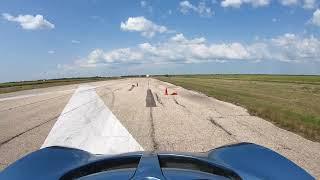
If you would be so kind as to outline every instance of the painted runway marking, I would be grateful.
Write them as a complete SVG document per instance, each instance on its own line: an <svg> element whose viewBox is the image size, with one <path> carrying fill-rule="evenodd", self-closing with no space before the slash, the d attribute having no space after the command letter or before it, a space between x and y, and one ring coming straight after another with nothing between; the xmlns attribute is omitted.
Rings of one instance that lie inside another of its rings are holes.
<svg viewBox="0 0 320 180"><path fill-rule="evenodd" d="M116 154L137 151L144 151L141 146L114 115L104 103L91 86L85 86L83 85L78 88L73 95L64 109L48 136L41 148L52 146L61 146L77 148L96 154ZM69 113L63 114L76 107L80 107Z"/></svg>
<svg viewBox="0 0 320 180"><path fill-rule="evenodd" d="M57 91L47 92L42 93L38 93L23 95L14 96L8 97L0 98L0 102L4 101L20 99L33 97L37 96L53 94L58 93L68 93L73 91L77 89L74 88L73 89ZM103 87L108 85L102 85L98 86L92 86L87 90L94 89L98 88Z"/></svg>
<svg viewBox="0 0 320 180"><path fill-rule="evenodd" d="M31 94L23 95L15 96L3 98L0 99L0 102L3 101L13 100L26 98L38 96L45 95L47 95L55 93L65 93L70 92L76 90L74 89L69 89L71 90L56 91L52 92L40 93Z"/></svg>

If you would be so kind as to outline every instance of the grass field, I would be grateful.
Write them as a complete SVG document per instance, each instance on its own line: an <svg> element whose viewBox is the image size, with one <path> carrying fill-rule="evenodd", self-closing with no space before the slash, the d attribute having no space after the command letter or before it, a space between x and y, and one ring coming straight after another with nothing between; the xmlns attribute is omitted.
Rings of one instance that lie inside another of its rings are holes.
<svg viewBox="0 0 320 180"><path fill-rule="evenodd" d="M270 121L278 126L296 133L314 141L320 142L320 76L300 76L278 75L183 75L167 77L161 76L157 78L163 81L169 82L186 88L201 92L218 99L236 104L247 108L251 115L255 115Z"/></svg>
<svg viewBox="0 0 320 180"><path fill-rule="evenodd" d="M63 85L74 84L79 83L83 83L97 81L113 79L115 78L97 77L86 77L84 78L71 78L55 79L43 80L31 81L11 82L4 83L0 83L0 94L5 93L13 92L17 91L24 90L32 89L49 87Z"/></svg>

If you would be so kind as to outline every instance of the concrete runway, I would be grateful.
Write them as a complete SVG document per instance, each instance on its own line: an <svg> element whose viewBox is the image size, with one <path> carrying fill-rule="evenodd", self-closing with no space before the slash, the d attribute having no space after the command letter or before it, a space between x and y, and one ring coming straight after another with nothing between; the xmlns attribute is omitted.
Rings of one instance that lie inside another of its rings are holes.
<svg viewBox="0 0 320 180"><path fill-rule="evenodd" d="M42 147L54 145L62 145L80 148L93 153L107 153L111 154L137 150L158 151L179 151L200 152L207 151L213 148L232 143L245 142L251 142L265 146L274 150L301 166L315 177L320 177L320 143L309 141L293 133L283 130L264 120L254 116L250 116L244 108L208 97L202 94L184 89L171 84L148 78L138 78L134 79L125 79L55 87L22 91L0 95L0 170L23 156ZM178 95L164 96L164 88L168 88L169 93L176 91ZM138 83L138 87L131 85Z"/></svg>

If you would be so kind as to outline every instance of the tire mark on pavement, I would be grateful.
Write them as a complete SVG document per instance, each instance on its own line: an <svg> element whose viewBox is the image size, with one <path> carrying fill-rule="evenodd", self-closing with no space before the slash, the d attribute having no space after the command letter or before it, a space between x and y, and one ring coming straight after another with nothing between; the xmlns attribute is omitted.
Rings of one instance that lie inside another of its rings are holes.
<svg viewBox="0 0 320 180"><path fill-rule="evenodd" d="M156 92L155 94L157 102L163 106L164 106L162 101L161 100L161 99Z"/></svg>
<svg viewBox="0 0 320 180"><path fill-rule="evenodd" d="M155 135L156 137L155 132L154 123L153 112L153 108L151 107L149 107L150 116L151 130L151 139L153 147L153 151L157 151L159 148L159 144L156 142Z"/></svg>
<svg viewBox="0 0 320 180"><path fill-rule="evenodd" d="M97 99L92 99L87 102L80 105L62 114L60 114L60 113L50 118L49 118L45 121L24 131L15 135L16 136L13 136L4 141L0 142L0 147L5 144L11 141L16 138L21 136L26 133L36 128L46 124L53 120L57 119L60 115L61 116L65 115L83 106L93 102L97 101ZM101 96L103 97L105 96L109 93L106 93Z"/></svg>
<svg viewBox="0 0 320 180"><path fill-rule="evenodd" d="M175 99L177 98L174 98L174 102L178 105L184 108L186 108L186 106L180 103Z"/></svg>
<svg viewBox="0 0 320 180"><path fill-rule="evenodd" d="M156 142L155 137L154 119L153 116L153 107L156 107L156 103L154 99L154 97L152 93L151 89L149 89L147 90L146 101L146 107L149 107L149 116L150 122L151 136L151 140L153 148L153 151L157 151L159 148L159 144Z"/></svg>
<svg viewBox="0 0 320 180"><path fill-rule="evenodd" d="M232 133L226 129L221 125L215 121L212 117L209 117L209 121L214 125L222 130L231 137L235 140L238 141Z"/></svg>
<svg viewBox="0 0 320 180"><path fill-rule="evenodd" d="M54 116L54 117L47 120L39 124L24 131L16 135L11 137L4 141L0 143L0 147L5 144L18 137L28 132L34 130L32 129L36 129L36 128L41 126L47 123L48 123L53 120L57 119L59 116L60 115L58 115Z"/></svg>
<svg viewBox="0 0 320 180"><path fill-rule="evenodd" d="M135 85L132 85L130 89L127 91L132 91L135 87Z"/></svg>
<svg viewBox="0 0 320 180"><path fill-rule="evenodd" d="M41 100L25 104L20 105L6 109L0 110L0 112L9 111L14 109L19 108L30 105L34 104L48 101L60 98L74 93L74 89L72 90L65 90L68 91L72 91L60 96L56 96L54 97ZM103 85L103 86L98 87L94 87L93 89L97 89L101 87L103 87L108 85ZM91 90L91 89L87 89L89 90L83 90L83 92ZM112 85L111 86L115 84L111 84L109 85L108 86L109 86ZM56 92L58 93L60 92L61 94L61 91ZM55 92L51 92L49 93L53 93ZM27 96L26 98L28 98Z"/></svg>
<svg viewBox="0 0 320 180"><path fill-rule="evenodd" d="M115 96L114 92L120 89L120 88L113 90L109 88L106 87L105 89L109 90L111 93L111 104L110 108L113 108L114 106L115 100ZM104 93L102 97L107 94L105 92L105 95Z"/></svg>
<svg viewBox="0 0 320 180"><path fill-rule="evenodd" d="M7 109L0 110L0 112L10 111L16 109L16 108L20 108L22 107L31 105L39 103L48 101L58 99L63 97L66 96L70 95L72 93L67 93L69 94L60 95L62 96L57 96L50 98L38 101L37 101L30 103L25 104L12 107L11 107Z"/></svg>

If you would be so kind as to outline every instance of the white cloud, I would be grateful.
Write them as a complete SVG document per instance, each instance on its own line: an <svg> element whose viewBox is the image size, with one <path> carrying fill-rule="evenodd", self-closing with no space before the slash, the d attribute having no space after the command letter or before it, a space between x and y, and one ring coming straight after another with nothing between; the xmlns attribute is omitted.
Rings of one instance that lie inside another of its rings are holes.
<svg viewBox="0 0 320 180"><path fill-rule="evenodd" d="M292 34L288 33L281 36L274 38L270 40L269 50L274 59L285 61L319 61L320 59L320 40L312 36L307 38L305 38Z"/></svg>
<svg viewBox="0 0 320 180"><path fill-rule="evenodd" d="M82 67L96 67L102 65L133 64L158 64L193 63L212 62L210 61L222 62L239 60L257 62L264 60L275 60L289 62L316 61L320 61L320 40L314 37L302 37L289 33L271 39L259 40L249 44L243 44L238 42L226 43L208 43L204 37L189 39L182 34L177 34L166 41L162 43L150 44L152 43L145 43L139 44L135 47L115 49L108 51L104 51L100 49L93 50L87 57L75 63Z"/></svg>
<svg viewBox="0 0 320 180"><path fill-rule="evenodd" d="M164 26L162 26L158 25L147 19L142 16L138 17L129 17L127 21L125 22L121 22L120 28L124 31L132 31L141 32L141 35L147 37L152 37L157 33L163 33L168 32L168 29Z"/></svg>
<svg viewBox="0 0 320 180"><path fill-rule="evenodd" d="M81 42L77 40L71 40L71 43L74 44L79 44Z"/></svg>
<svg viewBox="0 0 320 180"><path fill-rule="evenodd" d="M303 8L308 9L312 9L316 8L316 0L304 0L303 4Z"/></svg>
<svg viewBox="0 0 320 180"><path fill-rule="evenodd" d="M280 0L280 3L285 6L289 6L296 5L299 3L299 0Z"/></svg>
<svg viewBox="0 0 320 180"><path fill-rule="evenodd" d="M29 30L48 29L52 29L56 26L47 20L41 15L31 16L33 15L19 15L15 17L7 13L3 13L2 15L4 19L5 19L12 22L18 22L21 26L24 29Z"/></svg>
<svg viewBox="0 0 320 180"><path fill-rule="evenodd" d="M298 5L305 9L315 9L316 7L316 0L279 0L280 4L282 4L284 6L298 6Z"/></svg>
<svg viewBox="0 0 320 180"><path fill-rule="evenodd" d="M313 16L310 21L313 25L318 26L320 26L320 9L317 9L313 14Z"/></svg>
<svg viewBox="0 0 320 180"><path fill-rule="evenodd" d="M271 0L224 0L222 1L221 2L221 6L224 7L229 7L238 8L243 4L249 4L253 6L254 7L260 7L269 5Z"/></svg>
<svg viewBox="0 0 320 180"><path fill-rule="evenodd" d="M253 6L254 7L259 7L268 6L271 2L271 0L222 0L221 2L221 6L224 7L228 7L239 8L243 5L245 4L249 4ZM278 0L279 3L284 6L294 6L301 5L303 8L308 9L314 9L316 6L316 0Z"/></svg>
<svg viewBox="0 0 320 180"><path fill-rule="evenodd" d="M180 12L184 14L186 14L190 12L191 11L197 12L200 16L205 17L211 17L214 13L211 8L206 5L205 1L200 1L198 5L196 6L192 4L188 1L181 1L179 5Z"/></svg>
<svg viewBox="0 0 320 180"><path fill-rule="evenodd" d="M53 50L49 50L48 53L50 54L54 54L56 52Z"/></svg>

